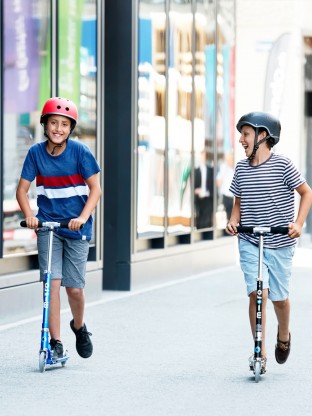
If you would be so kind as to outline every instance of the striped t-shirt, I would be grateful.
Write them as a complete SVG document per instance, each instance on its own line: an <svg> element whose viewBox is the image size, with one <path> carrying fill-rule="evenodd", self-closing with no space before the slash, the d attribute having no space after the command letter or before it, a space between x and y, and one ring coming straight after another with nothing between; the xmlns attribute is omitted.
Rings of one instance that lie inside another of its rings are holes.
<svg viewBox="0 0 312 416"><path fill-rule="evenodd" d="M294 221L295 211L295 204L294 191L297 187L306 182L289 158L272 153L269 159L263 163L257 166L252 166L247 158L237 163L233 179L230 188L235 197L240 198L240 225L245 226L287 226ZM270 234L264 237L264 247L271 248L287 247L296 244L296 240L290 238L286 235L276 234ZM250 234L245 234L241 233L239 237L258 245L258 237Z"/></svg>
<svg viewBox="0 0 312 416"><path fill-rule="evenodd" d="M21 177L31 182L36 178L36 187L38 212L37 217L42 221L53 221L58 222L65 221L78 217L81 213L89 196L89 188L84 180L101 171L94 157L88 148L80 142L69 139L65 149L59 156L53 156L48 153L46 149L46 142L41 142L34 145L30 148L24 162ZM74 231L67 229L54 229L59 234L69 238L90 240L92 235L92 217L91 215L83 228L79 231Z"/></svg>

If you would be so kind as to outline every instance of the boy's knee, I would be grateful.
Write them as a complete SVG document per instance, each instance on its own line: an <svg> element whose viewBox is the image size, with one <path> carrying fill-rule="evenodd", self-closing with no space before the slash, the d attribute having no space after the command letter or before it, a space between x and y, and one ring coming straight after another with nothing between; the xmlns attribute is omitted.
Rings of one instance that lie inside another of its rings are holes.
<svg viewBox="0 0 312 416"><path fill-rule="evenodd" d="M69 297L73 298L78 299L82 297L83 297L83 289L81 288L66 288L67 293Z"/></svg>
<svg viewBox="0 0 312 416"><path fill-rule="evenodd" d="M262 301L266 301L268 297L268 289L264 289L263 288L262 293L258 293L258 291L255 291L253 292L249 295L250 299L256 302L260 295L262 297Z"/></svg>
<svg viewBox="0 0 312 416"><path fill-rule="evenodd" d="M284 308L288 307L289 299L288 301L288 297L287 299L279 301L273 301L274 306L280 309L284 309Z"/></svg>

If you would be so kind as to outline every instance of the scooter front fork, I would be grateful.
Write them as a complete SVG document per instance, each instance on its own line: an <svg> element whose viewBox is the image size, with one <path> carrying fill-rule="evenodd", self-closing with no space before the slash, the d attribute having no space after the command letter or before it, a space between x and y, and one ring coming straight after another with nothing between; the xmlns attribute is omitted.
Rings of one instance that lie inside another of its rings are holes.
<svg viewBox="0 0 312 416"><path fill-rule="evenodd" d="M50 291L51 277L51 273L47 272L45 278L44 286L43 301L43 318L42 322L41 339L41 350L48 350L49 348L49 322L50 300Z"/></svg>

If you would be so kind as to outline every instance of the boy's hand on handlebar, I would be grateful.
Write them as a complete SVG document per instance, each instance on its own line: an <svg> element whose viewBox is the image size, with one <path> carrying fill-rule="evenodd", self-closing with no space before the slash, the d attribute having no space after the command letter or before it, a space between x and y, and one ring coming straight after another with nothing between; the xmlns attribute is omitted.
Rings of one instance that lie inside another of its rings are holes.
<svg viewBox="0 0 312 416"><path fill-rule="evenodd" d="M86 220L85 219L81 217L79 217L71 219L68 225L68 228L71 230L75 231L79 231L83 226L86 222Z"/></svg>
<svg viewBox="0 0 312 416"><path fill-rule="evenodd" d="M37 217L32 216L30 217L25 218L26 224L28 228L33 229L37 229L38 227L38 221L39 221Z"/></svg>
<svg viewBox="0 0 312 416"><path fill-rule="evenodd" d="M236 235L237 233L237 228L236 228L238 224L237 223L233 221L229 221L225 230L227 234L232 235Z"/></svg>
<svg viewBox="0 0 312 416"><path fill-rule="evenodd" d="M288 236L291 238L299 238L301 235L302 227L298 224L295 222L296 223L291 223L288 225L289 233L288 231Z"/></svg>

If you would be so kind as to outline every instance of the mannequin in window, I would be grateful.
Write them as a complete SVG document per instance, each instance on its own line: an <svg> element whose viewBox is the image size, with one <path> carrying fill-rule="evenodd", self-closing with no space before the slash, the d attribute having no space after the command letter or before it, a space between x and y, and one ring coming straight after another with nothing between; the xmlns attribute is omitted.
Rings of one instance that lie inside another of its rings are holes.
<svg viewBox="0 0 312 416"><path fill-rule="evenodd" d="M194 177L195 217L195 221L197 229L207 228L213 226L213 204L214 182L214 172L213 167L207 164L206 156L206 152L207 151L203 150L200 155L200 161L199 166L195 168L194 173Z"/></svg>

